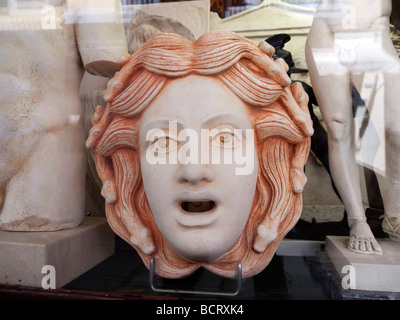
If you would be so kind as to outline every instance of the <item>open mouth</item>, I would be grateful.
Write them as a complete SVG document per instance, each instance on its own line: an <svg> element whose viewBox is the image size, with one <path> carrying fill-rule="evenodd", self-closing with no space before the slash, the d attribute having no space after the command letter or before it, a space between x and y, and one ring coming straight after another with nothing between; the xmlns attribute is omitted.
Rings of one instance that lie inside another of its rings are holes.
<svg viewBox="0 0 400 320"><path fill-rule="evenodd" d="M216 207L216 205L215 201L211 201L207 200L208 201L184 201L180 203L181 207L185 212L190 213L201 213L208 212L212 210Z"/></svg>

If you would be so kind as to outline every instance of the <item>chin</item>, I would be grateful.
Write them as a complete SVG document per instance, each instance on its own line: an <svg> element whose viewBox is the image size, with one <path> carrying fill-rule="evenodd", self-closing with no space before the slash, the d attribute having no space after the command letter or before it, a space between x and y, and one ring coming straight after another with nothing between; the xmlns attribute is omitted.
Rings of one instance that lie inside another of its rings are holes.
<svg viewBox="0 0 400 320"><path fill-rule="evenodd" d="M206 231L201 228L186 228L185 230L174 233L174 241L168 242L175 252L183 258L190 261L197 262L206 262L208 263L216 260L232 248L237 239L233 239L231 234L229 235L225 234L220 230L211 228Z"/></svg>

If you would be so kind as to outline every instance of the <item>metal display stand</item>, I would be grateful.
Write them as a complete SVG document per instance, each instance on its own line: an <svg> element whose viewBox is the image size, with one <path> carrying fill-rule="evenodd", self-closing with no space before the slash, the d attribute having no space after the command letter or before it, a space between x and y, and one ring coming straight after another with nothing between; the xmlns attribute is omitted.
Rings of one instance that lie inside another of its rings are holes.
<svg viewBox="0 0 400 320"><path fill-rule="evenodd" d="M173 289L169 289L159 288L155 287L154 283L155 265L155 260L153 256L150 261L149 281L151 289L156 292L167 293L171 293L198 294L203 295L226 296L234 296L238 295L241 290L242 282L242 266L241 261L238 262L237 269L237 283L236 290L232 292L210 291L193 290Z"/></svg>

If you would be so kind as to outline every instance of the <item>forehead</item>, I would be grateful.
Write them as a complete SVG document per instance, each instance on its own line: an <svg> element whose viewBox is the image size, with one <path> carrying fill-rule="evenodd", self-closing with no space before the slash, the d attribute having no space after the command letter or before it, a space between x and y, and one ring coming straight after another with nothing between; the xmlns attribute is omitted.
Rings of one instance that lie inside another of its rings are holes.
<svg viewBox="0 0 400 320"><path fill-rule="evenodd" d="M217 78L202 76L192 75L186 77L170 81L154 100L148 107L143 116L141 123L142 129L147 124L157 119L164 119L177 120L186 127L196 127L204 123L211 122L215 117L215 121L227 119L234 120L232 119L240 120L242 127L250 128L251 126L248 114L248 105L240 99Z"/></svg>

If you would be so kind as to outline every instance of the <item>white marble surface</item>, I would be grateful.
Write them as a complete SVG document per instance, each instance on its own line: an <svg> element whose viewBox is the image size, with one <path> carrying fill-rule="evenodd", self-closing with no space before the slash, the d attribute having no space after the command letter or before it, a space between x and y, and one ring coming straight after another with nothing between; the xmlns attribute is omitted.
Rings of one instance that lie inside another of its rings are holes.
<svg viewBox="0 0 400 320"><path fill-rule="evenodd" d="M348 237L332 236L328 236L326 240L326 245L325 249L328 256L341 278L349 274L348 272L341 273L343 266L348 265L354 266L355 272L355 285L354 289L361 290L396 292L400 292L400 254L399 256L400 243L392 241L388 239L377 239L383 250L383 255L370 255L355 253L347 249Z"/></svg>
<svg viewBox="0 0 400 320"><path fill-rule="evenodd" d="M42 268L46 265L51 265L55 267L56 275L56 287L59 288L76 278L114 253L114 234L107 223L106 218L98 217L85 217L84 221L78 227L58 231L44 232L22 232L0 231L0 283L5 284L38 287L42 287L42 280L46 273L42 274Z"/></svg>

